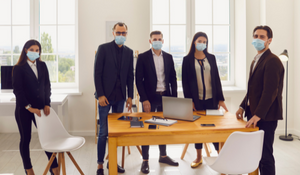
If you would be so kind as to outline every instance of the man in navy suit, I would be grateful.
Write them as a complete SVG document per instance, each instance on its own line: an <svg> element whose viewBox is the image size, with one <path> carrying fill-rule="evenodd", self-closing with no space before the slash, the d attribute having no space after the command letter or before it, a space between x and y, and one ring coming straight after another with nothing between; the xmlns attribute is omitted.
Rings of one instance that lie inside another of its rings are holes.
<svg viewBox="0 0 300 175"><path fill-rule="evenodd" d="M98 136L97 154L98 158L97 162L98 166L97 175L103 175L103 166L106 147L106 143L108 134L107 117L111 107L113 113L119 113L123 112L124 105L126 98L126 88L127 90L127 96L126 107L131 110L133 94L133 83L134 79L133 68L133 51L127 47L123 45L126 40L127 32L127 28L126 24L122 23L116 23L113 28L114 41L100 45L98 48L95 58L94 69L94 82L96 91L95 93L95 97L99 102L98 106L99 116L100 130ZM125 171L122 167L118 166L118 173L124 173Z"/></svg>
<svg viewBox="0 0 300 175"><path fill-rule="evenodd" d="M170 96L177 97L177 85L176 72L174 67L174 63L173 59L171 55L161 50L163 42L163 34L159 31L154 31L150 33L150 38L149 42L153 45L151 49L139 55L138 58L136 68L136 85L140 96L140 100L143 105L143 111L148 112L162 111L162 96ZM149 145L143 145L142 150L143 162L141 168L141 172L148 174L149 172L149 166L148 162L149 156ZM164 163L175 166L178 166L178 162L176 162L166 155L166 145L159 145L160 155L159 162Z"/></svg>

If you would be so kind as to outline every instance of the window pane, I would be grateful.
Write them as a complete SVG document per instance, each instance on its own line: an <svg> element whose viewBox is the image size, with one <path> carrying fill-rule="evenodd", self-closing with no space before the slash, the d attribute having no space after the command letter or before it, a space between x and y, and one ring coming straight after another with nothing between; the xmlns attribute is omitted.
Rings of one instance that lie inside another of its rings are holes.
<svg viewBox="0 0 300 175"><path fill-rule="evenodd" d="M55 83L57 82L57 63L55 55L42 55L41 57L42 61L44 61L46 63L48 70L50 78L50 82Z"/></svg>
<svg viewBox="0 0 300 175"><path fill-rule="evenodd" d="M58 80L59 78L59 82L75 82L75 55L59 55L59 59L58 65L59 75Z"/></svg>
<svg viewBox="0 0 300 175"><path fill-rule="evenodd" d="M186 1L184 0L171 0L170 3L170 23L173 24L185 24L186 22Z"/></svg>
<svg viewBox="0 0 300 175"><path fill-rule="evenodd" d="M61 53L70 53L70 52L74 53L75 51L75 27L73 26L62 26L58 27L58 52Z"/></svg>
<svg viewBox="0 0 300 175"><path fill-rule="evenodd" d="M196 24L212 24L212 0L195 0L195 20Z"/></svg>
<svg viewBox="0 0 300 175"><path fill-rule="evenodd" d="M212 34L212 26L206 26L196 25L196 30L195 28L196 33L198 32L202 32L206 33L206 34L208 38L208 52L212 52L212 39L213 41Z"/></svg>
<svg viewBox="0 0 300 175"><path fill-rule="evenodd" d="M11 65L11 56L7 55L0 55L0 65Z"/></svg>
<svg viewBox="0 0 300 175"><path fill-rule="evenodd" d="M169 0L152 0L152 18L153 24L169 24Z"/></svg>
<svg viewBox="0 0 300 175"><path fill-rule="evenodd" d="M218 67L219 66L228 66L229 64L229 54L215 54Z"/></svg>
<svg viewBox="0 0 300 175"><path fill-rule="evenodd" d="M0 24L11 24L11 0L0 0Z"/></svg>
<svg viewBox="0 0 300 175"><path fill-rule="evenodd" d="M56 22L56 0L40 0L40 24L55 24Z"/></svg>
<svg viewBox="0 0 300 175"><path fill-rule="evenodd" d="M229 27L227 26L214 26L214 43L214 52L229 52Z"/></svg>
<svg viewBox="0 0 300 175"><path fill-rule="evenodd" d="M229 79L229 70L228 72L229 69L228 68L230 67L226 66L218 66L219 74L221 80L224 81L228 81Z"/></svg>
<svg viewBox="0 0 300 175"><path fill-rule="evenodd" d="M171 42L170 52L185 52L186 50L186 29L185 25L177 25L175 26L170 26L170 39L171 37L170 44Z"/></svg>
<svg viewBox="0 0 300 175"><path fill-rule="evenodd" d="M9 26L4 26L2 27L0 26L0 54L7 54L11 53L11 27Z"/></svg>
<svg viewBox="0 0 300 175"><path fill-rule="evenodd" d="M173 55L174 64L177 77L177 81L181 81L182 79L182 65L183 57L186 55L182 54L173 54L172 57ZM177 85L180 86L182 85Z"/></svg>
<svg viewBox="0 0 300 175"><path fill-rule="evenodd" d="M54 26L41 26L40 29L40 41L42 49L42 53L52 53L56 52L56 27Z"/></svg>
<svg viewBox="0 0 300 175"><path fill-rule="evenodd" d="M22 49L25 44L30 38L30 31L29 26L15 26L11 29L13 29L13 53L21 53Z"/></svg>
<svg viewBox="0 0 300 175"><path fill-rule="evenodd" d="M163 50L166 52L169 52L169 45L170 47L169 42L169 25L153 25L153 28L152 26L153 31L158 30L162 32L164 40L164 43L162 49Z"/></svg>
<svg viewBox="0 0 300 175"><path fill-rule="evenodd" d="M213 23L216 24L229 24L229 0L213 0Z"/></svg>
<svg viewBox="0 0 300 175"><path fill-rule="evenodd" d="M30 22L30 1L28 0L13 0L12 3L12 23L15 24L29 24Z"/></svg>
<svg viewBox="0 0 300 175"><path fill-rule="evenodd" d="M58 24L75 24L75 0L59 0L58 3Z"/></svg>
<svg viewBox="0 0 300 175"><path fill-rule="evenodd" d="M18 62L20 55L13 55L13 65L14 65Z"/></svg>

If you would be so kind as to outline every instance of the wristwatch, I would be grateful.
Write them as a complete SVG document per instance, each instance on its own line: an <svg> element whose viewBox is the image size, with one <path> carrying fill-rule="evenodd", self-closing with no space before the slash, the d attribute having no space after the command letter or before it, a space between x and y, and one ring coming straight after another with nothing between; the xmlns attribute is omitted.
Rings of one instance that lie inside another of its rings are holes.
<svg viewBox="0 0 300 175"><path fill-rule="evenodd" d="M31 106L31 104L28 104L25 108L28 110Z"/></svg>

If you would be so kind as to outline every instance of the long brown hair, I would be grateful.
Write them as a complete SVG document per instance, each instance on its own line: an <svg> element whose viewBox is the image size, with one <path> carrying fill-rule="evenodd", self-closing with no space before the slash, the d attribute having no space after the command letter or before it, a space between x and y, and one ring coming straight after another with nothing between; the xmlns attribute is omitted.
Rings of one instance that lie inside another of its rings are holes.
<svg viewBox="0 0 300 175"><path fill-rule="evenodd" d="M37 45L39 48L39 55L41 55L41 44L36 40L30 40L26 42L22 50L21 54L17 63L15 64L18 65L23 65L25 64L27 60L27 56L26 51L27 50L33 45ZM39 56L38 60L41 61L41 59Z"/></svg>
<svg viewBox="0 0 300 175"><path fill-rule="evenodd" d="M206 38L207 40L206 45L206 49L203 50L203 51L205 54L206 55L208 54L208 50L207 52L208 46L208 38L206 34L207 33L202 32L198 32L194 35L190 48L190 52L189 50L188 56L190 56L194 57L195 49L195 44L194 44L197 39L202 36Z"/></svg>

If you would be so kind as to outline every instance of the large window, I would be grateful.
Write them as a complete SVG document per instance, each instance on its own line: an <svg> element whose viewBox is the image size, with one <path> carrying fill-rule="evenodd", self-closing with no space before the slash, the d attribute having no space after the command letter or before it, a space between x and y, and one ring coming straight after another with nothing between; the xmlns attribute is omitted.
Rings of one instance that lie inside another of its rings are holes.
<svg viewBox="0 0 300 175"><path fill-rule="evenodd" d="M77 82L77 72L76 68L77 56L77 17L77 0L0 0L0 7L0 65L15 65L19 58L21 52L26 41L30 39L34 39L39 40L42 46L42 54L41 59L46 62L49 72L51 82L54 87L58 87L62 85L70 87L76 86Z"/></svg>
<svg viewBox="0 0 300 175"><path fill-rule="evenodd" d="M232 32L233 34L233 3L229 0L151 0L151 30L159 30L163 33L165 42L164 43L163 50L172 54L174 59L175 67L177 75L177 80L181 82L181 67L183 58L189 51L193 36L197 32L201 31L207 33L209 42L208 51L216 56L220 76L223 85L234 85L233 67L234 63L233 52L233 37ZM177 84L181 86L181 83Z"/></svg>

